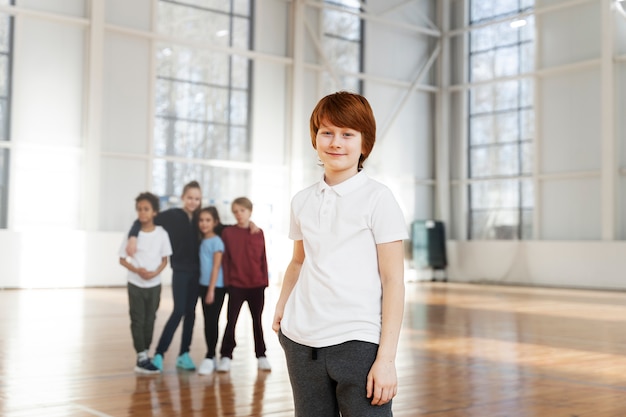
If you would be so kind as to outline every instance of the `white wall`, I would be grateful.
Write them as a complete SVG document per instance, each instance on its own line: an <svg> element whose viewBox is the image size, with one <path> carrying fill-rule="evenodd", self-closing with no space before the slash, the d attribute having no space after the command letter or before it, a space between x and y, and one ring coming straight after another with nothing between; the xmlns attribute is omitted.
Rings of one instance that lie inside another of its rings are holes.
<svg viewBox="0 0 626 417"><path fill-rule="evenodd" d="M450 266L448 274L450 280L461 282L568 287L578 288L626 290L626 281L622 272L626 270L626 242L526 241L449 241L447 247Z"/></svg>

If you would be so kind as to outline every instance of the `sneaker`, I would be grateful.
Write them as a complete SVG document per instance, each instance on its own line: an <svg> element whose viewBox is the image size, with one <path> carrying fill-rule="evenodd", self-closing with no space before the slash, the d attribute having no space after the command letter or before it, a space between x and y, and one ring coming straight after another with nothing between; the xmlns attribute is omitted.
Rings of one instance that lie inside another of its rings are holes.
<svg viewBox="0 0 626 417"><path fill-rule="evenodd" d="M160 354L156 354L153 359L152 362L153 365L160 371L162 371L163 367L163 356Z"/></svg>
<svg viewBox="0 0 626 417"><path fill-rule="evenodd" d="M218 372L229 372L231 368L231 358L226 357L222 357L220 361L218 366L217 369Z"/></svg>
<svg viewBox="0 0 626 417"><path fill-rule="evenodd" d="M267 371L271 371L271 366L267 358L263 356L258 358L258 369L260 370Z"/></svg>
<svg viewBox="0 0 626 417"><path fill-rule="evenodd" d="M212 358L205 358L201 364L198 370L198 374L203 375L209 375L214 372L215 366L215 360Z"/></svg>
<svg viewBox="0 0 626 417"><path fill-rule="evenodd" d="M160 370L148 359L143 359L145 360L137 361L135 368L135 372L143 374L156 374L160 373Z"/></svg>
<svg viewBox="0 0 626 417"><path fill-rule="evenodd" d="M195 365L190 356L188 352L185 352L177 358L176 365L177 367L185 370L189 370L191 371L196 369Z"/></svg>

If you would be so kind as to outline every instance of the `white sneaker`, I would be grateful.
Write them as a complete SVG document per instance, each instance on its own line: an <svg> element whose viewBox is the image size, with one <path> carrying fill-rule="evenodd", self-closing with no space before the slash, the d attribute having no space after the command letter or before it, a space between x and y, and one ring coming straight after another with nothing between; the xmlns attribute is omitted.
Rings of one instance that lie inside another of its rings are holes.
<svg viewBox="0 0 626 417"><path fill-rule="evenodd" d="M203 375L209 375L214 372L215 366L215 360L212 358L205 358L198 369L198 374Z"/></svg>
<svg viewBox="0 0 626 417"><path fill-rule="evenodd" d="M259 357L258 360L258 369L260 370L267 371L271 371L271 366L267 358L265 357Z"/></svg>
<svg viewBox="0 0 626 417"><path fill-rule="evenodd" d="M218 366L217 369L218 372L229 372L231 368L231 359L227 357L223 357L225 358L221 358Z"/></svg>

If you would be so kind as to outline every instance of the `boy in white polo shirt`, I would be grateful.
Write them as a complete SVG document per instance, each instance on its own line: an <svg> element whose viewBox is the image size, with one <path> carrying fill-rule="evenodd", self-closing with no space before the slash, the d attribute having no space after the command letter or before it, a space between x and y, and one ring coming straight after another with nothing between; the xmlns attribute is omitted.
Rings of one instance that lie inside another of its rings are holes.
<svg viewBox="0 0 626 417"><path fill-rule="evenodd" d="M409 238L401 210L390 190L385 186L371 179L361 170L374 145L376 128L374 115L368 101L358 94L339 92L325 97L318 103L311 116L310 125L312 143L324 167L324 178L317 183L299 192L292 200L289 238L294 240L293 257L287 268L273 323L285 352L297 417L348 417L391 416L391 401L397 391L395 359L404 306L404 260L402 240Z"/></svg>

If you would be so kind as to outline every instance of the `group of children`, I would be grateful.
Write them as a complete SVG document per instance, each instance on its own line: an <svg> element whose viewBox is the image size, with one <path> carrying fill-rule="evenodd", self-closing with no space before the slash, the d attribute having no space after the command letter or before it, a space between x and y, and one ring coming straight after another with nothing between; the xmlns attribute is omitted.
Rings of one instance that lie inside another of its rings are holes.
<svg viewBox="0 0 626 417"><path fill-rule="evenodd" d="M235 346L235 327L243 302L248 302L252 316L256 355L259 369L270 372L271 367L265 355L266 351L261 322L265 289L268 285L268 272L263 231L250 221L253 205L247 197L241 197L233 200L231 207L237 223L231 226L221 224L217 209L213 206L201 208L201 189L198 182L192 181L184 186L182 194L183 207L159 211L159 198L149 192L141 193L135 201L138 217L120 248L120 264L128 269L128 291L132 338L137 355L135 372L148 374L159 373L163 370L163 358L181 321L183 325L180 350L176 362L177 368L193 371L197 368L189 354L194 324L197 300L201 301L204 318L204 331L207 348L206 356L198 368L198 374L207 375L215 371L229 372ZM161 286L160 274L167 264L167 256L171 258L173 309L161 334L153 359L149 358L148 352L152 339L155 319L160 300ZM219 317L228 292L227 324L223 338L219 364L216 358L216 350L219 334Z"/></svg>
<svg viewBox="0 0 626 417"><path fill-rule="evenodd" d="M292 258L286 270L272 325L284 351L294 399L295 415L299 417L388 417L392 415L391 404L397 392L396 354L404 306L404 251L402 241L409 238L403 215L389 188L367 176L362 169L376 141L376 125L372 109L364 96L348 92L339 92L321 98L310 117L310 133L312 144L324 169L324 177L292 198L289 236L294 242ZM218 371L229 371L235 342L234 329L242 303L248 301L253 319L255 348L259 368L269 370L261 326L267 271L263 233L254 234L249 219L253 205L245 198L235 200L231 206L238 225L231 227L222 227L215 208L203 209L196 215L200 202L200 186L191 182L183 192L184 209L173 209L157 215L159 206L147 207L138 196L137 209L140 223L131 234L138 233L137 248L145 246L152 252L149 263L136 265L124 260L126 253L134 253L134 238L130 239L130 247L121 249L122 262L134 275L129 278L133 340L137 351L137 370L161 369L163 355L180 320L184 316L183 339L177 365L184 369L194 369L188 354L195 305L198 292L197 277L200 270L200 296L203 303L208 351L199 372L210 373L215 367L215 347L217 340L217 321L226 291L229 296L227 325L224 334ZM152 364L147 355L160 288L140 296L134 287L157 287L158 274L165 266L169 248L165 234L153 225L151 216L168 231L173 247L172 255L174 310L165 328ZM203 237L201 244L197 238L198 229ZM144 237L155 233L151 241ZM224 268L221 276L220 260Z"/></svg>

